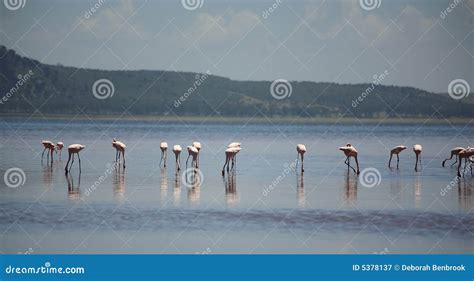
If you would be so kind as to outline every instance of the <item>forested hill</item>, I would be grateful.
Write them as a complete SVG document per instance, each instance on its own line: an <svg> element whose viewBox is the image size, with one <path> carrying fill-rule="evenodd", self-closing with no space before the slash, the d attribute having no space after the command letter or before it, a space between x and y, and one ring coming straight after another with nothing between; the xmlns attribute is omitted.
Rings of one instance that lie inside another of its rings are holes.
<svg viewBox="0 0 474 281"><path fill-rule="evenodd" d="M325 117L354 116L367 118L388 116L415 117L454 117L473 118L474 114L472 107L474 100L473 95L460 100L455 100L444 94L435 94L411 87L386 86L378 85L374 87L370 84L340 84L290 81L292 92L287 98L288 92L276 92L283 95L283 100L272 97L270 89L272 81L236 81L213 75L184 72L158 71L112 71L85 69L55 65L46 65L32 59L19 56L13 51L0 45L0 113L31 113L37 109L43 114L75 114L82 110L88 114L121 114L126 110L133 115L159 115L200 116L218 115L227 116L276 116ZM99 87L94 97L93 84L100 79L109 79L113 85L113 96L104 88Z"/></svg>

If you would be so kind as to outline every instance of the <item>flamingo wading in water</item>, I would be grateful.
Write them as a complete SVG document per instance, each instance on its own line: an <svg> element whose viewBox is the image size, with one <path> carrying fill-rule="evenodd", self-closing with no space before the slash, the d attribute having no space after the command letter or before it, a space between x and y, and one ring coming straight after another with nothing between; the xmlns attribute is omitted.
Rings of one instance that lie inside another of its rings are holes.
<svg viewBox="0 0 474 281"><path fill-rule="evenodd" d="M225 169L227 166L227 172L229 172L229 165L231 161L232 163L232 169L234 169L236 154L241 150L240 143L239 146L236 146L228 148L225 150L225 154L226 158L225 163L222 170L222 174L224 177L225 173Z"/></svg>
<svg viewBox="0 0 474 281"><path fill-rule="evenodd" d="M193 141L192 146L196 148L198 152L196 160L196 168L198 168L199 164L199 155L201 147L201 143L199 142L194 142Z"/></svg>
<svg viewBox="0 0 474 281"><path fill-rule="evenodd" d="M59 151L59 158L61 158L62 150L64 146L64 143L62 142L57 142L56 147L56 152Z"/></svg>
<svg viewBox="0 0 474 281"><path fill-rule="evenodd" d="M419 144L415 144L413 148L413 150L416 156L415 172L416 171L418 171L418 161L420 164L421 167L421 158L422 146Z"/></svg>
<svg viewBox="0 0 474 281"><path fill-rule="evenodd" d="M394 154L397 156L397 170L399 167L399 153L400 153L408 147L401 145L399 145L395 147L390 151L390 156L388 164L389 169L391 166L391 161Z"/></svg>
<svg viewBox="0 0 474 281"><path fill-rule="evenodd" d="M69 146L68 147L68 159L65 169L67 175L70 170L74 162L74 154L77 154L79 161L79 170L81 173L81 162L79 154L79 152L85 148L85 146L80 144L73 144ZM68 167L72 156L72 162L69 168Z"/></svg>
<svg viewBox="0 0 474 281"><path fill-rule="evenodd" d="M160 145L161 154L160 165L159 163L160 167L163 160L164 162L164 166L162 167L166 168L167 151L168 145L166 142L161 142Z"/></svg>
<svg viewBox="0 0 474 281"><path fill-rule="evenodd" d="M116 149L116 158L115 162L118 163L116 162L120 161L121 156L120 155L121 153L123 160L123 167L125 170L125 157L124 152L125 154L126 145L122 142L114 138L112 142L112 146Z"/></svg>
<svg viewBox="0 0 474 281"><path fill-rule="evenodd" d="M451 158L446 158L442 163L442 167L444 167L447 160L451 160L453 157L454 155L455 159L455 162L454 162L450 165L451 167L456 164L459 160L459 153L466 148L461 147L456 147L452 149L451 148L450 157Z"/></svg>
<svg viewBox="0 0 474 281"><path fill-rule="evenodd" d="M341 147L338 149L344 152L346 159L344 163L348 166L348 170L350 167L356 174L360 174L360 172L358 160L358 151L350 144L345 145L347 146ZM350 157L354 157L356 164L357 168L357 172L350 164Z"/></svg>
<svg viewBox="0 0 474 281"><path fill-rule="evenodd" d="M467 165L467 163L468 159L471 163L471 166L473 162L472 158L474 155L474 148L469 148L469 147L458 153L459 160L457 170L457 176L461 178L461 174L460 170L462 163L462 159L465 159ZM471 167L471 175L472 173L472 165Z"/></svg>
<svg viewBox="0 0 474 281"><path fill-rule="evenodd" d="M53 152L55 149L55 144L52 142L47 140L43 140L42 143L42 144L44 147L44 149L42 153L41 164L43 161L43 159L45 151L48 149L47 158L48 160L50 156L51 158L51 164L53 161Z"/></svg>
<svg viewBox="0 0 474 281"><path fill-rule="evenodd" d="M175 155L176 161L176 168L179 172L180 168L180 154L182 150L182 147L179 145L174 145L173 147L173 151Z"/></svg>
<svg viewBox="0 0 474 281"><path fill-rule="evenodd" d="M186 161L186 169L187 167L188 161L191 156L192 156L192 160L191 165L193 168L197 168L197 156L199 152L196 147L191 146L187 146L188 153L188 157Z"/></svg>
<svg viewBox="0 0 474 281"><path fill-rule="evenodd" d="M297 157L296 163L298 163L298 160L300 156L301 158L301 172L304 172L304 155L306 151L306 148L304 144L297 144L296 149L298 154Z"/></svg>

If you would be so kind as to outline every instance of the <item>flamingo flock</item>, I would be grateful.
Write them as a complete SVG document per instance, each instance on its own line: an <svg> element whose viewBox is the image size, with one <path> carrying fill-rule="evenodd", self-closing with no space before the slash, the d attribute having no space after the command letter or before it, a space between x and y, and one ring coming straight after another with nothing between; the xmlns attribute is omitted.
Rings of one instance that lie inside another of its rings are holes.
<svg viewBox="0 0 474 281"><path fill-rule="evenodd" d="M454 147L450 152L450 157L443 160L441 164L444 168L446 162L455 158L453 163L451 163L451 167L457 163L457 176L461 178L461 167L464 159L465 164L463 172L469 164L472 175L474 164L474 148ZM344 162L347 166L347 170L351 169L355 174L360 174L360 170L358 158L358 150L351 144L349 143L344 146L338 148L343 152L346 158ZM237 142L232 142L227 147L225 151L225 161L222 170L223 177L226 172L234 171L236 164L236 157L241 149L241 143ZM81 144L73 144L68 146L68 160L65 167L65 174L69 173L74 163L75 156L76 154L79 162L79 171L81 171L81 162L79 153L86 147ZM48 140L42 140L43 149L41 160L42 164L46 150L47 152L47 161L53 162L53 151L59 152L59 157L61 157L61 152L64 146L63 142L59 142L55 143ZM187 147L188 155L186 162L186 168L191 157L191 167L196 172L199 166L199 157L201 146L201 142L194 142ZM112 141L112 145L116 152L115 162L119 164L122 160L122 168L125 169L125 155L126 145L115 138ZM305 144L297 144L296 147L297 152L296 167L301 160L301 173L305 172L304 165L304 156L307 150ZM388 164L390 169L393 155L397 156L397 170L399 166L400 159L399 154L408 148L404 145L398 145L391 149ZM422 148L420 144L413 145L413 151L415 155L415 171L418 171L422 164L421 160ZM178 172L181 168L180 156L182 151L181 145L174 145L172 150L175 155L175 166ZM163 162L163 168L166 168L167 153L168 145L166 142L160 142L161 157L159 167ZM350 162L353 157L356 165L355 169Z"/></svg>

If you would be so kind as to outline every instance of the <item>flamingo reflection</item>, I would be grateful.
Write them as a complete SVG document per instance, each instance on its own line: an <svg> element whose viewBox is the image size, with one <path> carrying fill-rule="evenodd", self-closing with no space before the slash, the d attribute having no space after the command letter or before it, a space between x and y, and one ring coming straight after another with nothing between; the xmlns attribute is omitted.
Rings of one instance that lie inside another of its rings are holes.
<svg viewBox="0 0 474 281"><path fill-rule="evenodd" d="M354 206L357 200L358 177L353 177L351 173L348 171L346 175L345 182L345 187L343 195L343 198L346 205L349 205Z"/></svg>
<svg viewBox="0 0 474 281"><path fill-rule="evenodd" d="M166 169L162 168L160 174L160 195L161 201L163 204L166 200L168 192L168 188L167 173Z"/></svg>
<svg viewBox="0 0 474 281"><path fill-rule="evenodd" d="M186 184L188 187L188 199L189 203L194 205L198 205L200 201L200 186L202 182L202 174L200 170L196 168L195 167L194 172L190 169L185 171L185 176Z"/></svg>
<svg viewBox="0 0 474 281"><path fill-rule="evenodd" d="M123 169L121 170L119 166L119 164L115 170L114 168L114 175L112 181L113 189L114 199L119 202L123 202L125 199L125 173Z"/></svg>
<svg viewBox="0 0 474 281"><path fill-rule="evenodd" d="M77 185L74 184L74 176L70 173L69 173L65 175L67 180L68 186L68 199L73 201L80 200L81 198L80 187L81 173L78 174L78 180L76 181Z"/></svg>
<svg viewBox="0 0 474 281"><path fill-rule="evenodd" d="M181 197L181 187L180 174L181 176L179 169L177 169L175 175L173 193L173 202L174 206L178 206L180 205Z"/></svg>
<svg viewBox="0 0 474 281"><path fill-rule="evenodd" d="M299 176L298 174L296 179L297 181L297 195L298 207L303 208L305 208L305 199L304 180L304 172L301 172Z"/></svg>
<svg viewBox="0 0 474 281"><path fill-rule="evenodd" d="M239 197L237 191L236 175L236 171L232 170L231 172L227 174L227 177L223 175L223 179L225 188L225 195L226 205L229 207L234 207L239 201Z"/></svg>

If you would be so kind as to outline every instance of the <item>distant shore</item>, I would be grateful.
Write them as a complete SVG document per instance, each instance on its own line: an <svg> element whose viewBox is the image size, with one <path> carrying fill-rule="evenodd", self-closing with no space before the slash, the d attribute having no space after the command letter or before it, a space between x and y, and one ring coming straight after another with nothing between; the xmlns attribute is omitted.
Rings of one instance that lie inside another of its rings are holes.
<svg viewBox="0 0 474 281"><path fill-rule="evenodd" d="M342 117L315 117L311 118L291 117L217 117L213 116L209 117L201 116L179 116L147 115L90 115L86 116L82 115L52 114L45 114L41 115L37 114L7 114L1 113L0 118L5 119L24 118L28 118L32 120L43 120L46 118L48 121L63 120L71 121L71 119L79 121L95 120L104 121L114 121L118 119L124 121L130 122L137 121L156 121L172 123L176 122L197 123L202 123L206 122L211 123L246 124L347 124L394 124L433 124L438 125L461 124L469 124L474 122L474 118L461 118L439 119L426 117L414 118L364 118Z"/></svg>

